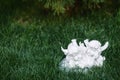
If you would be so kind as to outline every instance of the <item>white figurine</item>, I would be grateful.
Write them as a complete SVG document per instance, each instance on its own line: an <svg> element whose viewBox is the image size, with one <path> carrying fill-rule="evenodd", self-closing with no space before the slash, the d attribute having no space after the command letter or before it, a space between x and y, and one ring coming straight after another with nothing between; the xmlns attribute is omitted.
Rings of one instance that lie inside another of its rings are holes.
<svg viewBox="0 0 120 80"><path fill-rule="evenodd" d="M84 43L79 42L79 46L77 43L76 39L72 39L70 44L69 44L67 49L63 49L61 46L61 49L64 53L66 56L67 57L63 59L60 64L60 68L72 69L79 68L83 69L86 68L90 68L94 66L102 66L103 64L104 59L105 61L105 56L104 58L101 54L103 50L104 51L108 46L109 44L107 41L104 46L101 46L101 43L99 41L95 40L93 40L89 41L88 39L84 40Z"/></svg>
<svg viewBox="0 0 120 80"><path fill-rule="evenodd" d="M106 42L104 46L101 46L101 43L99 41L95 40L93 40L89 42L88 39L84 41L87 49L87 52L85 53L89 53L90 56L94 56L96 58L101 55L101 52L105 50L108 46L108 42Z"/></svg>

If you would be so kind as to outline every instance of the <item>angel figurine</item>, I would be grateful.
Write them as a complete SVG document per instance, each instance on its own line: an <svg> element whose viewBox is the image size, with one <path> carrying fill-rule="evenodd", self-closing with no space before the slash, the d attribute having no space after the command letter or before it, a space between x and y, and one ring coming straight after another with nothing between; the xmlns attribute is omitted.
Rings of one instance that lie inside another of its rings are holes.
<svg viewBox="0 0 120 80"><path fill-rule="evenodd" d="M106 48L107 50L107 48L109 44L107 41L104 45L105 46L101 46L101 43L99 41L95 40L93 40L89 41L88 39L84 40L84 43L79 42L79 46L77 43L76 39L72 39L70 44L68 45L67 49L64 49L62 46L61 49L66 56L61 62L60 65L62 68L67 68L69 69L78 68L78 67L82 69L85 68L91 68L93 66L102 66L103 64L104 59L105 61L105 57L100 54L103 52Z"/></svg>

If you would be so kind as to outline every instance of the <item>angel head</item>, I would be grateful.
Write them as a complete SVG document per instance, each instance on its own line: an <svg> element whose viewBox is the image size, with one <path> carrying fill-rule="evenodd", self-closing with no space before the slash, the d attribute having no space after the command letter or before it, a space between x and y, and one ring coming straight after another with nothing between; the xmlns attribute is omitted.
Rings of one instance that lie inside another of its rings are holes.
<svg viewBox="0 0 120 80"><path fill-rule="evenodd" d="M105 46L101 46L101 43L100 42L96 40L91 40L90 42L87 38L85 41L84 39L84 42L86 46L87 47L94 50L98 50L103 51L108 47L109 43L107 42L103 45Z"/></svg>

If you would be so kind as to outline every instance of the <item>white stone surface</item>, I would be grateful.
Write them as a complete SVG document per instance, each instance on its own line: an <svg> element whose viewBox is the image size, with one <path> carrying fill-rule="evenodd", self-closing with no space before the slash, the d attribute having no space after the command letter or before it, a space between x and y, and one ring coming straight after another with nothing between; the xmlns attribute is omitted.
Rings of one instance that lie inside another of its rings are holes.
<svg viewBox="0 0 120 80"><path fill-rule="evenodd" d="M105 59L105 57L101 55L102 51L103 51L108 47L109 43L107 42L103 45L105 46L101 46L101 43L99 41L95 40L93 40L89 41L88 39L84 40L84 43L79 42L79 46L77 43L77 40L76 39L72 39L70 44L69 44L67 49L64 49L62 46L61 49L66 56L60 63L60 68L63 69L71 70L72 69L79 68L81 69L90 68L94 66L102 67L100 66L102 66Z"/></svg>

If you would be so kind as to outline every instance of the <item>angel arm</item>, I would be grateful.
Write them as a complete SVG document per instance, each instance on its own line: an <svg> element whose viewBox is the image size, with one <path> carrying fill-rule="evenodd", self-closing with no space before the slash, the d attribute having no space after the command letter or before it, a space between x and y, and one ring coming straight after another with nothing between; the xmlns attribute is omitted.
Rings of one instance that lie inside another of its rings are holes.
<svg viewBox="0 0 120 80"><path fill-rule="evenodd" d="M61 49L66 56L68 54L68 50L63 48L62 46Z"/></svg>
<svg viewBox="0 0 120 80"><path fill-rule="evenodd" d="M104 46L101 47L101 51L103 51L108 47L109 43L110 42L106 42Z"/></svg>

